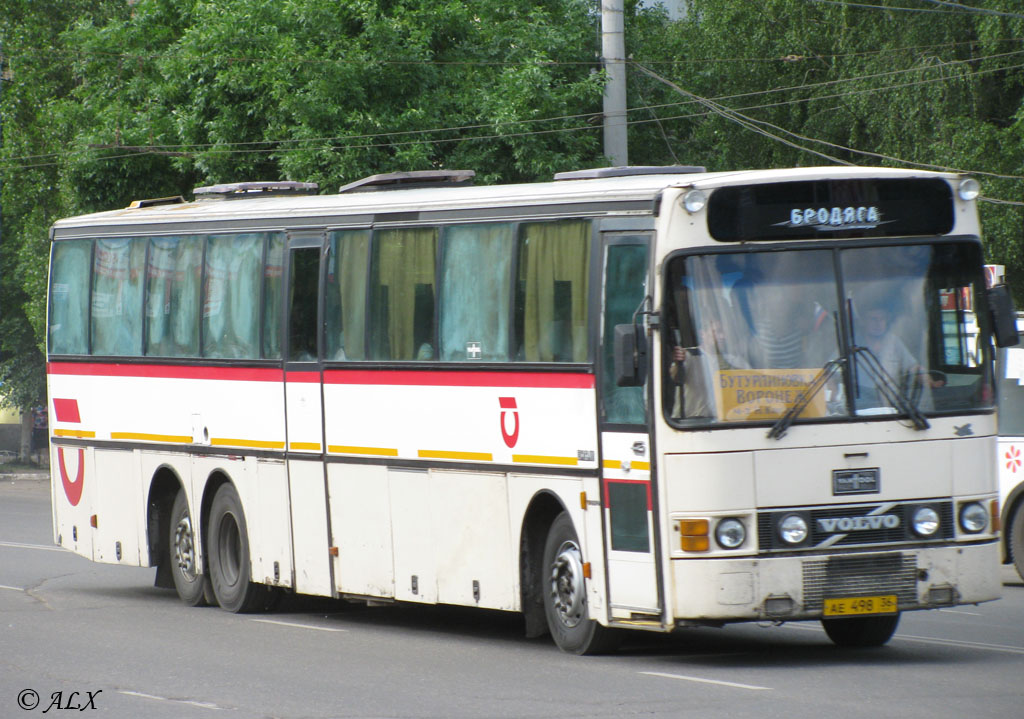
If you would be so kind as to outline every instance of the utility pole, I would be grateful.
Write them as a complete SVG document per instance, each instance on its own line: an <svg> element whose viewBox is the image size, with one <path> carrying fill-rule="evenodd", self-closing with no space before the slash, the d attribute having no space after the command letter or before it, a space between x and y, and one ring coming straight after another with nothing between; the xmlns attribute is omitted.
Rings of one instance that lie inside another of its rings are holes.
<svg viewBox="0 0 1024 719"><path fill-rule="evenodd" d="M604 119L604 154L611 158L613 166L627 166L628 162L626 112L626 78L624 32L624 0L601 0L602 34L602 58L607 77L604 95L603 109Z"/></svg>

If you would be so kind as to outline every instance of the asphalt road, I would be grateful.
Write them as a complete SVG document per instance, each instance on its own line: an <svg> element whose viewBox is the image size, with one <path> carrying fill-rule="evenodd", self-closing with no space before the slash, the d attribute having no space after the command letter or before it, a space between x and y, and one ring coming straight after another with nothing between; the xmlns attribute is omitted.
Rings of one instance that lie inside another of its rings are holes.
<svg viewBox="0 0 1024 719"><path fill-rule="evenodd" d="M870 718L1024 717L1024 583L1006 568L1004 599L979 606L904 615L897 636L883 649L837 650L816 623L687 630L671 636L637 634L614 656L586 658L563 655L547 640L526 640L517 615L446 607L369 607L317 599L290 599L271 615L233 615L214 608L187 609L172 592L153 588L153 571L94 564L52 546L48 484L37 480L0 483L0 718L28 717L71 707L78 716L190 719L194 717L368 718L603 717Z"/></svg>

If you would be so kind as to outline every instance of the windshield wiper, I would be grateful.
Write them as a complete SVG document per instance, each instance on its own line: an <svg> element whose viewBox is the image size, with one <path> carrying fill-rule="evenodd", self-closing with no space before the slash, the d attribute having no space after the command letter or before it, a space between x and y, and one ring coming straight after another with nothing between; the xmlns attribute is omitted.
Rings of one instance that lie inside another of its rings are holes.
<svg viewBox="0 0 1024 719"><path fill-rule="evenodd" d="M779 439L784 436L786 432L795 420L809 404L831 377L836 374L847 361L844 356L827 362L795 404L773 425L767 436L771 439Z"/></svg>
<svg viewBox="0 0 1024 719"><path fill-rule="evenodd" d="M915 428L919 430L929 429L930 425L913 401L908 398L900 389L895 381L884 368L878 358L869 348L862 346L853 346L850 354L863 356L866 360L863 365L873 377L876 387L887 402L898 411L909 416Z"/></svg>

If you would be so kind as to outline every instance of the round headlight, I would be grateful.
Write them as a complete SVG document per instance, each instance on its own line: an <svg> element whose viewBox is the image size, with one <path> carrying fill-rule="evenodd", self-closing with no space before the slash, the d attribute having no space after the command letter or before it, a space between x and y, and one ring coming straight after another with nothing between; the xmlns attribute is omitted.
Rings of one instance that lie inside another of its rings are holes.
<svg viewBox="0 0 1024 719"><path fill-rule="evenodd" d="M938 514L932 507L924 506L916 509L912 518L912 526L914 533L921 537L930 537L936 534L940 525L940 519Z"/></svg>
<svg viewBox="0 0 1024 719"><path fill-rule="evenodd" d="M963 505L960 510L959 517L961 528L964 532L974 534L982 532L988 526L988 514L980 503L974 502Z"/></svg>
<svg viewBox="0 0 1024 719"><path fill-rule="evenodd" d="M705 207L707 200L705 193L699 190L692 189L683 196L683 207L691 214L698 212Z"/></svg>
<svg viewBox="0 0 1024 719"><path fill-rule="evenodd" d="M738 519L734 518L727 518L718 522L715 531L715 537L718 544L725 549L735 549L739 547L744 543L746 536L746 532L744 524Z"/></svg>
<svg viewBox="0 0 1024 719"><path fill-rule="evenodd" d="M980 194L980 184L975 178L964 178L960 183L958 189L958 196L964 201L971 201L976 199Z"/></svg>
<svg viewBox="0 0 1024 719"><path fill-rule="evenodd" d="M808 526L806 521L801 515L791 514L783 518L779 525L779 536L786 542L794 545L799 544L807 538L808 534Z"/></svg>

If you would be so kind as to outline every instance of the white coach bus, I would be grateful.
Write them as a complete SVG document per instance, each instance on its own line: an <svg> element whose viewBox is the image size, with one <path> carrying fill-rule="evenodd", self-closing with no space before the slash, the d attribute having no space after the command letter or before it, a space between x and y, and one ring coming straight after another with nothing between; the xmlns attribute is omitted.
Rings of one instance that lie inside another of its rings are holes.
<svg viewBox="0 0 1024 719"><path fill-rule="evenodd" d="M1016 341L1004 287L985 287L973 179L948 174L841 167L713 173L689 166L569 171L544 184L472 187L470 170L376 175L327 195L302 182L245 183L198 188L191 203L179 197L138 201L124 209L61 220L53 228L47 339L55 542L94 561L156 567L156 580L190 604L213 603L234 612L266 609L281 591L359 600L440 603L522 612L529 636L549 631L562 649L580 654L607 651L627 628L657 631L742 621L819 620L839 645L879 645L891 638L901 612L989 601L1000 595L993 346ZM964 337L971 322L978 326L980 358L968 359Z"/></svg>

